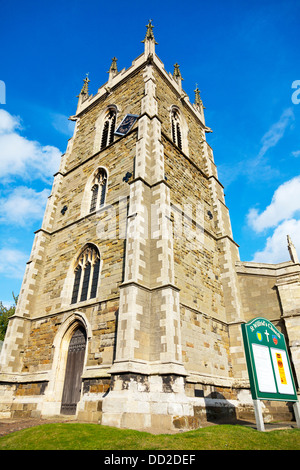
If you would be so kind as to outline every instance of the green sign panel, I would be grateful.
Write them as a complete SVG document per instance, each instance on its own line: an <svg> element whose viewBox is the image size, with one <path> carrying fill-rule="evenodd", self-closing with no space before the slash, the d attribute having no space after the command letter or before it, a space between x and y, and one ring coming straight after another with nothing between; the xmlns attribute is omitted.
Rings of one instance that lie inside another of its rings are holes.
<svg viewBox="0 0 300 470"><path fill-rule="evenodd" d="M263 318L256 318L246 324L242 324L242 330L246 357L251 389L253 399L289 401L297 402L297 396L284 336L278 330L272 323Z"/></svg>

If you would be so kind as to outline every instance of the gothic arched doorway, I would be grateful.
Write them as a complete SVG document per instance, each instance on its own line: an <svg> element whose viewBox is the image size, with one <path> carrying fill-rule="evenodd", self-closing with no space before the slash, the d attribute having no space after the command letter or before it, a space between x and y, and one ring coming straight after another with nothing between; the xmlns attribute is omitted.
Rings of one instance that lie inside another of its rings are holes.
<svg viewBox="0 0 300 470"><path fill-rule="evenodd" d="M69 344L66 367L63 392L61 406L61 414L73 415L76 414L77 403L80 399L81 387L81 378L83 369L86 345L86 333L83 327L79 327L74 331Z"/></svg>

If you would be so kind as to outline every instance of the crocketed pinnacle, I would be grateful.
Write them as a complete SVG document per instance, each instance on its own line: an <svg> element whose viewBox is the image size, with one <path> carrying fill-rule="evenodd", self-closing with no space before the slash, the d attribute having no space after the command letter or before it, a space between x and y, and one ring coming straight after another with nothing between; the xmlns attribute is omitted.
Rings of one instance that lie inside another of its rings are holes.
<svg viewBox="0 0 300 470"><path fill-rule="evenodd" d="M203 105L202 98L201 100L200 94L200 90L199 90L197 85L196 84L196 89L194 90L195 94L195 102L194 104L200 108L202 107L204 110L205 108Z"/></svg>
<svg viewBox="0 0 300 470"><path fill-rule="evenodd" d="M147 29L145 37L146 38L142 41L140 42L145 43L146 41L147 40L153 40L155 44L158 44L155 40L154 36L153 31L154 26L152 25L152 21L150 18L148 25L146 25Z"/></svg>
<svg viewBox="0 0 300 470"><path fill-rule="evenodd" d="M81 90L80 94L87 95L89 94L88 85L88 84L90 81L88 77L88 73L86 77L83 81L84 83L84 84Z"/></svg>
<svg viewBox="0 0 300 470"><path fill-rule="evenodd" d="M195 104L199 106L203 105L202 104L202 101L200 95L200 89L199 91L198 87L197 85L195 91L194 89L195 95Z"/></svg>
<svg viewBox="0 0 300 470"><path fill-rule="evenodd" d="M115 57L112 58L112 63L111 65L108 73L115 75L118 73L117 66L117 58Z"/></svg>
<svg viewBox="0 0 300 470"><path fill-rule="evenodd" d="M179 67L180 67L178 63L176 63L175 65L174 63L174 67L173 78L174 78L178 81L179 80L183 80Z"/></svg>

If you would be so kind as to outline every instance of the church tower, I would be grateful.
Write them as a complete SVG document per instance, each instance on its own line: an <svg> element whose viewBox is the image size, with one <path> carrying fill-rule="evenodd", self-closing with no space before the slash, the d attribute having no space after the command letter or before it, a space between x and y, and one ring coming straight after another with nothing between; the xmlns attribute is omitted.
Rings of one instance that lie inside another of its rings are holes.
<svg viewBox="0 0 300 470"><path fill-rule="evenodd" d="M112 60L107 81L94 96L89 93L89 77L85 78L78 100L76 114L70 118L76 123L73 137L69 141L49 197L41 229L36 232L31 255L27 264L16 312L10 321L0 359L0 416L56 416L61 414L108 425L140 429L155 428L162 430L197 428L209 416L243 417L243 413L253 413L240 325L259 314L270 315L288 336L289 326L294 339L299 331L299 313L291 299L285 320L279 299L281 290L287 306L289 283L292 278L295 299L299 293L299 262L294 250L294 258L285 264L266 266L240 262L238 247L233 238L228 210L211 149L205 135L212 130L205 125L204 108L197 86L193 104L183 89L180 66L176 63L173 74L167 72L157 54L152 24L149 20L143 42L144 51L128 69L118 70L116 56ZM294 366L299 373L300 354L296 341L292 339ZM259 301L252 306L253 288Z"/></svg>

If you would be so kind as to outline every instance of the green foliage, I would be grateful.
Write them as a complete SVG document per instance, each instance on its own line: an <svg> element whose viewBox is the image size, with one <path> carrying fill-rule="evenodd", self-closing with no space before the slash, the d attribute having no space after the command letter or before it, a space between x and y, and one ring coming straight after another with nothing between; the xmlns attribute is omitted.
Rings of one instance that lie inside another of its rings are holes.
<svg viewBox="0 0 300 470"><path fill-rule="evenodd" d="M119 429L95 424L79 423L49 423L8 434L0 438L0 450L138 450L259 450L300 450L300 429L289 429L260 432L249 427L237 425L217 425L205 427L197 430L170 435L166 434L154 435L149 433L130 430Z"/></svg>
<svg viewBox="0 0 300 470"><path fill-rule="evenodd" d="M8 324L9 318L14 314L18 299L18 296L15 296L13 292L12 294L14 301L14 305L13 305L9 307L8 308L4 306L2 302L0 300L0 341L3 341L4 339Z"/></svg>

